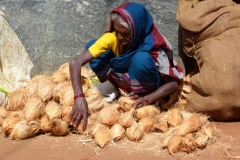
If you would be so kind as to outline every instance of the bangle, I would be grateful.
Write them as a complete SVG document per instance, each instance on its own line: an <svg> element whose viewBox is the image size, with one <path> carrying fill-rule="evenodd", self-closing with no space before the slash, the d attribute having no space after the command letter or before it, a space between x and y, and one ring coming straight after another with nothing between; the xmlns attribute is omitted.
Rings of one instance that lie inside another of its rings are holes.
<svg viewBox="0 0 240 160"><path fill-rule="evenodd" d="M85 97L85 94L77 94L74 96L74 100L81 97Z"/></svg>
<svg viewBox="0 0 240 160"><path fill-rule="evenodd" d="M148 104L149 104L149 101L144 97L142 97L143 100Z"/></svg>

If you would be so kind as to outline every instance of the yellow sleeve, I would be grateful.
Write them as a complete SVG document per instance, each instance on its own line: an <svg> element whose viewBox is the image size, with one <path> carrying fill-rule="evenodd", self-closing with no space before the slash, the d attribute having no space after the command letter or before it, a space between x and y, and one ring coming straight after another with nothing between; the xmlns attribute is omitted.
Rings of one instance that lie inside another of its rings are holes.
<svg viewBox="0 0 240 160"><path fill-rule="evenodd" d="M118 48L117 41L115 34L115 32L109 33L111 32L109 32L104 34L88 49L93 56L94 58L95 56L95 58L99 56L103 53L110 49L114 54L115 55L117 56L121 54L121 49Z"/></svg>

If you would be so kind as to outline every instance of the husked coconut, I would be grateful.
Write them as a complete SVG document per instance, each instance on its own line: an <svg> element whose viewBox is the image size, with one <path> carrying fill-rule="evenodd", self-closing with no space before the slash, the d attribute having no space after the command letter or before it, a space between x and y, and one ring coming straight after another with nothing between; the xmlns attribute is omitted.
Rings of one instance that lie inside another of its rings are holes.
<svg viewBox="0 0 240 160"><path fill-rule="evenodd" d="M53 119L50 121L50 125L52 129L52 134L56 136L66 136L69 132L67 123L63 121L60 119Z"/></svg>
<svg viewBox="0 0 240 160"><path fill-rule="evenodd" d="M121 114L118 120L118 123L125 128L126 128L130 127L135 120L134 120L133 116L135 109L136 108L132 108L132 109L128 111Z"/></svg>
<svg viewBox="0 0 240 160"><path fill-rule="evenodd" d="M80 124L77 129L79 133L84 134L84 133L89 134L87 133L91 134L92 128L94 127L96 120L95 122L95 118L94 120L90 115L88 118L87 126L85 127L84 127Z"/></svg>
<svg viewBox="0 0 240 160"><path fill-rule="evenodd" d="M102 109L107 102L103 102L106 100L102 99L98 99L92 102L88 103L88 108L91 112L95 113L93 112L97 112Z"/></svg>
<svg viewBox="0 0 240 160"><path fill-rule="evenodd" d="M10 135L13 129L18 122L22 121L23 117L23 113L20 111L13 111L15 112L11 112L9 116L4 120L2 125L2 129L5 135L8 135L6 136Z"/></svg>
<svg viewBox="0 0 240 160"><path fill-rule="evenodd" d="M8 97L8 104L6 106L6 110L11 111L18 111L23 109L25 105L26 98L25 91L23 87L21 87L19 88L15 91L9 94Z"/></svg>
<svg viewBox="0 0 240 160"><path fill-rule="evenodd" d="M105 107L104 108L100 110L99 115L99 119L101 123L107 125L107 126L111 126L115 124L117 122L120 115L120 112L118 111L119 105L117 104L112 104L112 105Z"/></svg>
<svg viewBox="0 0 240 160"><path fill-rule="evenodd" d="M84 66L82 66L81 69L81 75L89 79L94 76L94 73L91 69Z"/></svg>
<svg viewBox="0 0 240 160"><path fill-rule="evenodd" d="M57 83L62 83L68 80L67 79L67 78L63 72L58 71L54 72L54 73L51 77L51 78L53 82L59 84Z"/></svg>
<svg viewBox="0 0 240 160"><path fill-rule="evenodd" d="M53 100L51 101L49 101L45 107L45 111L48 116L50 120L56 118L61 118L62 110L62 106Z"/></svg>
<svg viewBox="0 0 240 160"><path fill-rule="evenodd" d="M104 125L102 125L97 128L95 133L94 136L95 143L101 147L102 148L106 147L104 146L106 145L112 140L111 133L110 129L106 126Z"/></svg>
<svg viewBox="0 0 240 160"><path fill-rule="evenodd" d="M183 137L182 136L182 141L180 146L180 150L185 152L189 153L195 150L196 148L196 143L194 137L195 136L191 133L188 134Z"/></svg>
<svg viewBox="0 0 240 160"><path fill-rule="evenodd" d="M147 117L143 117L145 118L140 119L138 123L142 128L144 132L151 132L153 129L154 124L155 124L154 120Z"/></svg>
<svg viewBox="0 0 240 160"><path fill-rule="evenodd" d="M214 131L212 127L208 125L203 125L202 128L203 129L205 134L207 135L209 139L212 139L214 134Z"/></svg>
<svg viewBox="0 0 240 160"><path fill-rule="evenodd" d="M161 140L162 138L161 142L162 140L162 148L164 148L168 147L168 143L171 137L175 134L176 130L176 128L172 127L171 129L170 127L168 131L167 129L167 131L163 133L161 137L162 137Z"/></svg>
<svg viewBox="0 0 240 160"><path fill-rule="evenodd" d="M118 102L120 106L124 111L129 111L132 107L133 109L133 107L136 102L137 101L133 100L129 97L120 97L118 101Z"/></svg>
<svg viewBox="0 0 240 160"><path fill-rule="evenodd" d="M178 108L174 108L172 109L171 109L167 111L167 120L170 125L174 127L179 126L183 121L183 117L180 110Z"/></svg>
<svg viewBox="0 0 240 160"><path fill-rule="evenodd" d="M153 126L153 129L158 131L158 130L164 133L165 132L169 130L169 128L167 120L163 120L157 124Z"/></svg>
<svg viewBox="0 0 240 160"><path fill-rule="evenodd" d="M134 121L132 125L128 128L126 130L127 137L132 141L138 142L139 141L140 141L143 135L143 131L142 128L138 123Z"/></svg>
<svg viewBox="0 0 240 160"><path fill-rule="evenodd" d="M55 86L55 85L51 79L51 77L44 76L46 77L43 77L39 80L37 88L37 93L40 98L45 102L49 100L50 100L50 99L52 95L52 91Z"/></svg>
<svg viewBox="0 0 240 160"><path fill-rule="evenodd" d="M95 87L92 87L90 88L85 92L86 100L89 104L90 103L99 99L102 99L102 96L100 91Z"/></svg>
<svg viewBox="0 0 240 160"><path fill-rule="evenodd" d="M50 133L51 131L50 121L47 114L45 114L40 118L40 122L41 126L40 128L41 132L46 133Z"/></svg>
<svg viewBox="0 0 240 160"><path fill-rule="evenodd" d="M58 71L64 73L67 80L70 80L70 76L69 67L69 62L63 64L59 67Z"/></svg>
<svg viewBox="0 0 240 160"><path fill-rule="evenodd" d="M83 92L86 92L88 88L89 90L90 86L90 83L88 78L84 76L81 76L82 87L83 86L87 87L85 88L87 89Z"/></svg>
<svg viewBox="0 0 240 160"><path fill-rule="evenodd" d="M34 77L28 82L28 83L25 87L25 91L27 98L34 96L38 96L38 93L37 93L39 81L42 81L40 80L46 77L45 75L38 75Z"/></svg>
<svg viewBox="0 0 240 160"><path fill-rule="evenodd" d="M207 146L208 140L209 139L207 135L200 131L200 132L197 133L195 140L197 148L203 149L204 148Z"/></svg>
<svg viewBox="0 0 240 160"><path fill-rule="evenodd" d="M30 121L38 119L43 115L45 106L44 102L42 101L40 97L31 97L26 101L25 108L23 110L24 115L25 119L25 120Z"/></svg>
<svg viewBox="0 0 240 160"><path fill-rule="evenodd" d="M183 136L189 133L191 133L197 131L202 124L200 117L198 114L192 114L188 119L184 120L184 121L180 126L178 133L179 135Z"/></svg>
<svg viewBox="0 0 240 160"><path fill-rule="evenodd" d="M60 102L61 97L62 93L62 90L63 86L64 86L70 82L62 82L64 83L59 83L53 88L52 92L52 96L55 101Z"/></svg>
<svg viewBox="0 0 240 160"><path fill-rule="evenodd" d="M182 137L179 135L175 134L169 139L168 144L168 148L169 152L173 157L174 155L174 153L179 151L180 145L181 145Z"/></svg>
<svg viewBox="0 0 240 160"><path fill-rule="evenodd" d="M72 106L74 103L74 94L71 82L68 82L66 83L62 86L60 100L60 104L63 106Z"/></svg>
<svg viewBox="0 0 240 160"><path fill-rule="evenodd" d="M119 124L117 123L113 125L110 130L111 130L112 140L117 141L124 137L125 135L125 128L124 128Z"/></svg>
<svg viewBox="0 0 240 160"><path fill-rule="evenodd" d="M5 108L5 107L0 106L0 127L1 127L4 120L5 119L6 119L8 115L9 117L10 111L7 111Z"/></svg>
<svg viewBox="0 0 240 160"><path fill-rule="evenodd" d="M40 128L40 122L38 121L32 121L28 122L24 120L16 124L12 131L12 134L11 132L10 136L12 139L21 140L32 137L37 133L39 132Z"/></svg>
<svg viewBox="0 0 240 160"><path fill-rule="evenodd" d="M140 119L145 117L152 118L157 115L160 114L160 109L157 108L153 105L146 105L148 106L144 106L140 108L135 110L135 118L139 120L140 120Z"/></svg>
<svg viewBox="0 0 240 160"><path fill-rule="evenodd" d="M62 115L62 120L68 124L69 125L70 124L70 120L69 116L72 110L72 106L63 106Z"/></svg>

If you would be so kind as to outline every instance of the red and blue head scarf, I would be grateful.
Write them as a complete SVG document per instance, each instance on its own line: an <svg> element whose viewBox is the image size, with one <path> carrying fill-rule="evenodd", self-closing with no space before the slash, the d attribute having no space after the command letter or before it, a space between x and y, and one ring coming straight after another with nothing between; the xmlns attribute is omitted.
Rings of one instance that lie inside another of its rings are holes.
<svg viewBox="0 0 240 160"><path fill-rule="evenodd" d="M127 2L112 10L111 13L116 12L120 14L120 15L123 19L129 26L131 30L132 37L132 41L127 50L121 55L112 59L111 63L114 67L114 68L117 72L121 72L124 70L126 71L131 62L131 58L135 52L146 52L151 54L155 62L159 54L157 52L159 48L163 49L165 51L171 50L170 49L162 36L158 31L158 30L153 22L153 18L152 17L146 8L141 4L133 2ZM110 32L114 31L114 27L113 22L114 21L110 20L110 24L106 31L106 32Z"/></svg>

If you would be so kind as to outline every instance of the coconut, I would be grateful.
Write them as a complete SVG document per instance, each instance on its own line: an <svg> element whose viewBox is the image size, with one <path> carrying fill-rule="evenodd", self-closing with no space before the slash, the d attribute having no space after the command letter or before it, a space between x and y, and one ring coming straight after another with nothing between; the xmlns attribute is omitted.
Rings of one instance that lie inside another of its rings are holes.
<svg viewBox="0 0 240 160"><path fill-rule="evenodd" d="M52 129L52 134L56 136L66 136L69 132L67 123L63 121L60 119L52 119L50 122L50 126Z"/></svg>
<svg viewBox="0 0 240 160"><path fill-rule="evenodd" d="M185 152L189 153L195 150L196 148L196 143L194 137L192 133L187 134L186 136L182 137L182 141L180 146L180 150Z"/></svg>
<svg viewBox="0 0 240 160"><path fill-rule="evenodd" d="M91 134L92 129L94 126L96 121L93 117L89 116L88 119L87 125L88 126L84 127L80 124L77 129L79 133L83 134L84 133L88 134L89 132Z"/></svg>
<svg viewBox="0 0 240 160"><path fill-rule="evenodd" d="M72 106L74 103L74 94L71 82L68 82L64 84L61 89L60 102L61 105L64 106Z"/></svg>
<svg viewBox="0 0 240 160"><path fill-rule="evenodd" d="M118 123L122 126L126 128L130 127L134 121L133 114L134 114L135 108L133 108L129 111L125 112L121 114L118 120Z"/></svg>
<svg viewBox="0 0 240 160"><path fill-rule="evenodd" d="M155 125L153 127L154 130L163 132L164 133L169 130L169 128L168 124L166 120L162 120L162 121Z"/></svg>
<svg viewBox="0 0 240 160"><path fill-rule="evenodd" d="M63 72L58 71L54 72L54 73L51 77L51 78L53 82L59 84L57 83L62 83L68 80L67 79L67 78Z"/></svg>
<svg viewBox="0 0 240 160"><path fill-rule="evenodd" d="M69 126L71 119L69 117L70 114L72 110L72 106L63 106L62 115L62 120L68 124Z"/></svg>
<svg viewBox="0 0 240 160"><path fill-rule="evenodd" d="M88 90L90 87L90 83L88 78L84 76L81 76L81 78L82 86L86 86Z"/></svg>
<svg viewBox="0 0 240 160"><path fill-rule="evenodd" d="M184 135L188 134L189 133L193 133L191 132L197 131L202 124L200 117L198 114L192 114L188 119L184 120L184 121L180 126L178 133L178 134L183 136Z"/></svg>
<svg viewBox="0 0 240 160"><path fill-rule="evenodd" d="M37 93L38 87L39 81L40 81L46 77L45 75L38 75L34 77L30 80L25 88L25 91L27 98L34 96L36 96L39 94Z"/></svg>
<svg viewBox="0 0 240 160"><path fill-rule="evenodd" d="M40 128L40 122L38 121L32 121L28 122L24 120L16 124L12 131L12 133L10 135L11 138L14 139L21 140L32 137L37 133L39 132Z"/></svg>
<svg viewBox="0 0 240 160"><path fill-rule="evenodd" d="M202 128L204 132L209 138L210 139L214 138L213 137L214 132L213 128L208 125L203 125Z"/></svg>
<svg viewBox="0 0 240 160"><path fill-rule="evenodd" d="M112 140L117 141L124 137L125 135L125 128L124 128L119 124L117 123L113 125L110 130L111 130Z"/></svg>
<svg viewBox="0 0 240 160"><path fill-rule="evenodd" d="M7 135L11 134L12 131L15 126L18 122L22 121L23 117L23 115L21 111L13 111L15 112L11 112L9 116L4 120L2 125L2 129L5 135Z"/></svg>
<svg viewBox="0 0 240 160"><path fill-rule="evenodd" d="M197 133L195 140L197 148L203 149L204 148L207 146L208 140L209 139L207 135L200 131L200 132Z"/></svg>
<svg viewBox="0 0 240 160"><path fill-rule="evenodd" d="M4 119L8 118L6 117L9 116L10 112L11 111L7 111L5 108L5 107L0 106L0 128L2 126Z"/></svg>
<svg viewBox="0 0 240 160"><path fill-rule="evenodd" d="M167 111L167 120L170 125L174 127L179 126L183 121L183 117L180 110L178 108L174 108L172 109L171 109Z"/></svg>
<svg viewBox="0 0 240 160"><path fill-rule="evenodd" d="M69 62L63 64L59 67L58 71L64 73L67 80L70 80L70 76L69 67Z"/></svg>
<svg viewBox="0 0 240 160"><path fill-rule="evenodd" d="M127 137L132 141L138 142L139 141L140 141L143 135L143 131L142 128L138 123L134 121L132 125L128 128L126 130Z"/></svg>
<svg viewBox="0 0 240 160"><path fill-rule="evenodd" d="M84 66L82 66L81 69L81 75L89 79L94 76L94 72L90 69Z"/></svg>
<svg viewBox="0 0 240 160"><path fill-rule="evenodd" d="M61 95L62 89L64 86L65 85L69 82L62 82L64 83L59 83L53 88L52 92L52 96L55 101L60 102L60 100L62 93Z"/></svg>
<svg viewBox="0 0 240 160"><path fill-rule="evenodd" d="M129 111L132 107L133 109L133 107L136 102L135 100L130 99L130 97L120 97L118 101L118 102L120 106L124 111Z"/></svg>
<svg viewBox="0 0 240 160"><path fill-rule="evenodd" d="M53 100L51 101L49 101L46 106L45 109L45 111L48 116L50 120L56 118L61 118L62 110L62 106Z"/></svg>
<svg viewBox="0 0 240 160"><path fill-rule="evenodd" d="M168 144L168 149L170 153L170 154L174 156L174 153L178 151L180 147L182 139L183 138L179 135L175 134L169 139Z"/></svg>
<svg viewBox="0 0 240 160"><path fill-rule="evenodd" d="M107 126L101 125L99 126L98 126L94 134L94 139L97 145L98 145L102 148L104 148L106 144L107 144L111 141L112 137L111 138L111 133L110 129Z"/></svg>
<svg viewBox="0 0 240 160"><path fill-rule="evenodd" d="M41 132L46 133L44 132L48 133L51 132L50 123L50 121L47 114L45 114L41 117L40 121L41 127Z"/></svg>
<svg viewBox="0 0 240 160"><path fill-rule="evenodd" d="M153 105L146 105L148 106L144 106L140 108L135 110L135 118L139 120L140 119L145 117L152 118L157 115L160 114L160 110Z"/></svg>
<svg viewBox="0 0 240 160"><path fill-rule="evenodd" d="M138 124L141 126L144 132L151 132L153 127L155 123L155 121L154 120L147 117L143 117L145 118L140 119Z"/></svg>
<svg viewBox="0 0 240 160"><path fill-rule="evenodd" d="M24 115L25 119L25 120L30 121L35 120L40 118L44 112L45 105L43 101L42 101L40 97L31 97L26 101L25 108L23 110Z"/></svg>
<svg viewBox="0 0 240 160"><path fill-rule="evenodd" d="M103 99L98 99L92 102L88 103L88 107L90 111L94 113L94 112L98 112L100 110L104 107L104 104L105 106L107 102Z"/></svg>
<svg viewBox="0 0 240 160"><path fill-rule="evenodd" d="M45 102L51 99L52 95L52 90L53 90L55 86L52 80L51 81L51 77L50 77L44 76L46 77L43 77L39 80L37 88L37 93L40 98Z"/></svg>
<svg viewBox="0 0 240 160"><path fill-rule="evenodd" d="M172 128L174 127L170 128L168 129L170 130L168 130L161 135L162 143L162 148L166 148L168 145L168 143L170 139L172 136L173 135L175 134L176 128Z"/></svg>
<svg viewBox="0 0 240 160"><path fill-rule="evenodd" d="M100 110L99 114L99 118L100 122L108 126L112 126L113 125L117 122L120 115L120 112L118 111L119 105L117 104L112 104L111 106L107 106L105 107L101 110Z"/></svg>
<svg viewBox="0 0 240 160"><path fill-rule="evenodd" d="M26 99L25 91L23 87L18 88L16 91L15 91L9 94L8 97L8 103L6 107L6 110L11 111L15 111L22 110L24 108Z"/></svg>
<svg viewBox="0 0 240 160"><path fill-rule="evenodd" d="M95 87L92 87L90 88L85 92L86 100L89 104L90 103L96 100L101 99L102 99L102 96L100 91Z"/></svg>

